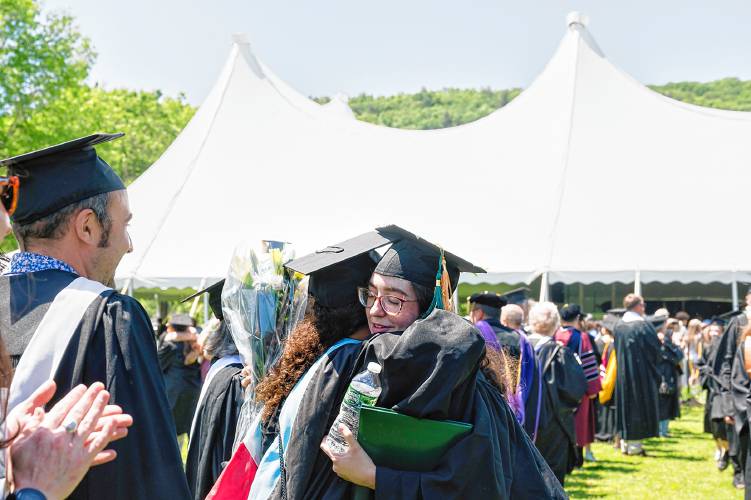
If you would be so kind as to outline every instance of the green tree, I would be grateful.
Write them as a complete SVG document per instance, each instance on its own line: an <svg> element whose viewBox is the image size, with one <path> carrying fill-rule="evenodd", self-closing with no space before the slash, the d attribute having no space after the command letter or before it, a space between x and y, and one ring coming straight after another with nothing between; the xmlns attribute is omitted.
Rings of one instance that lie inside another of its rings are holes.
<svg viewBox="0 0 751 500"><path fill-rule="evenodd" d="M174 140L196 111L187 103L182 95L175 98L164 97L160 92L134 91L122 89L110 90L85 86L66 90L54 101L31 117L26 124L26 135L18 137L13 146L16 152L28 151L41 146L97 132L125 132L125 138L99 146L97 150L128 184L136 178L155 162Z"/></svg>
<svg viewBox="0 0 751 500"><path fill-rule="evenodd" d="M5 154L15 137L27 135L26 124L30 118L67 90L82 85L95 58L90 42L77 31L70 16L57 14L42 15L38 4L32 0L0 0L0 155Z"/></svg>

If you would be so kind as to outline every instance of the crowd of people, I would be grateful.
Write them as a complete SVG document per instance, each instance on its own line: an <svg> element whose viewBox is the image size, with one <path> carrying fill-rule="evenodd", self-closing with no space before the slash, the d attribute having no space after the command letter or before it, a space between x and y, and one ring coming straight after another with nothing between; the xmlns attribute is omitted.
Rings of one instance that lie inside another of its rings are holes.
<svg viewBox="0 0 751 500"><path fill-rule="evenodd" d="M309 276L306 314L286 338L280 360L252 391L261 405L254 468L242 477L223 476L238 450L235 436L248 378L222 309L222 281L205 290L214 317L200 328L190 316L176 313L157 333L139 301L113 290L115 270L123 254L132 250L127 228L131 216L124 185L93 147L119 136L100 134L1 161L9 171L2 193L0 237L11 228L20 245L0 279L0 382L6 395L6 495L20 499L93 498L222 498L216 484L248 483L247 498L348 498L361 486L380 498L566 498L563 486L570 471L596 459L590 446L596 439L611 441L625 455L647 455L643 439L669 435L669 422L680 415L681 394L691 401L701 386L707 391L706 430L716 438L718 468L733 464L735 484L743 488L748 446L747 402L751 394L751 329L751 306L731 320L727 328L659 310L648 317L643 297L629 293L620 308L596 322L577 304L523 301L489 292L471 295L464 318L452 302L461 272L483 273L479 267L399 227L379 228L329 247L341 251L316 253L285 263L289 269ZM347 446L335 451L326 439L353 376L374 362L380 367L377 405L412 417L469 424L469 430L452 443L431 470L411 470L377 463L356 440L357 429L338 427ZM178 440L187 438L187 462L183 465Z"/></svg>

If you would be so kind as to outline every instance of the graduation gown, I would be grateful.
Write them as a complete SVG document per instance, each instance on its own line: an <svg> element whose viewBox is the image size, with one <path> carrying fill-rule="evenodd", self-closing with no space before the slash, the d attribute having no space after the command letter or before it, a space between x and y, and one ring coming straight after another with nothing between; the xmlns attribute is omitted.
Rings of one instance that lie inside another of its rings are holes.
<svg viewBox="0 0 751 500"><path fill-rule="evenodd" d="M582 332L572 327L565 327L556 332L555 339L561 342L578 356L587 381L587 390L579 405L575 415L576 440L579 447L585 447L595 440L595 397L602 388L599 373L599 353L594 349L592 340L587 332Z"/></svg>
<svg viewBox="0 0 751 500"><path fill-rule="evenodd" d="M102 382L111 395L110 403L120 405L124 412L132 415L134 423L125 439L112 443L109 447L118 453L116 460L90 469L70 498L77 499L188 499L189 493L175 436L175 431L156 354L155 336L148 316L136 299L110 291L96 298L86 310L64 352L54 375L58 390L48 407L52 406L77 385ZM78 277L74 274L56 269L37 272L0 276L0 334L14 365L18 365L20 358L57 295Z"/></svg>
<svg viewBox="0 0 751 500"><path fill-rule="evenodd" d="M242 378L240 374L242 367L242 363L234 363L223 367L213 375L209 384L205 389L194 419L185 470L192 496L196 500L203 500L209 492L221 473L225 462L229 461L232 455L237 421L244 398L244 393L241 383Z"/></svg>
<svg viewBox="0 0 751 500"><path fill-rule="evenodd" d="M658 406L659 404L659 420L672 420L680 417L680 395L678 381L680 374L680 363L684 356L682 351L676 346L672 342L670 338L666 337L661 346L661 356L658 366L658 371L660 375L660 384Z"/></svg>
<svg viewBox="0 0 751 500"><path fill-rule="evenodd" d="M377 405L420 418L458 421L473 424L472 431L457 442L447 451L436 468L429 472L396 470L376 464L375 499L468 499L472 498L527 499L567 498L564 491L497 388L488 381L479 369L485 348L485 341L473 326L455 314L436 309L426 319L417 321L402 333L383 333L375 336L367 342L356 371L372 360L382 365L380 379L383 389Z"/></svg>
<svg viewBox="0 0 751 500"><path fill-rule="evenodd" d="M566 474L570 473L576 463L577 449L577 440L574 413L587 391L587 382L583 369L571 350L554 340L543 341L538 337L531 337L530 342L534 344L538 364L542 367L544 396L537 437L535 444L561 483L563 483Z"/></svg>
<svg viewBox="0 0 751 500"><path fill-rule="evenodd" d="M629 322L619 321L615 328L614 342L617 362L617 369L615 393L616 417L616 427L622 438L627 441L640 440L659 435L658 391L660 378L657 369L657 365L661 358L661 349L657 334L652 324L646 321L637 321Z"/></svg>
<svg viewBox="0 0 751 500"><path fill-rule="evenodd" d="M744 314L740 314L733 317L729 322L718 343L712 364L713 368L713 372L718 382L717 395L719 399L718 406L718 411L722 413L721 417L728 416L735 417L736 406L732 387L732 378L733 366L743 330L748 324L748 317ZM740 427L736 430L740 431Z"/></svg>
<svg viewBox="0 0 751 500"><path fill-rule="evenodd" d="M361 348L361 342L353 342L341 346L329 354L324 354L324 359L316 368L299 404L295 421L289 440L284 448L285 465L287 470L286 479L287 499L347 499L351 496L352 484L338 477L332 468L331 461L320 448L321 443L337 416L342 400L351 380L355 374L353 370ZM281 477L269 498L281 499Z"/></svg>
<svg viewBox="0 0 751 500"><path fill-rule="evenodd" d="M715 373L713 364L716 359L716 355L718 347L722 338L718 336L712 339L709 345L703 350L702 355L698 363L700 374L700 382L702 387L706 392L704 413L703 432L711 434L716 439L727 440L726 424L724 421L724 411L721 404L721 399L719 391L720 383L719 377Z"/></svg>

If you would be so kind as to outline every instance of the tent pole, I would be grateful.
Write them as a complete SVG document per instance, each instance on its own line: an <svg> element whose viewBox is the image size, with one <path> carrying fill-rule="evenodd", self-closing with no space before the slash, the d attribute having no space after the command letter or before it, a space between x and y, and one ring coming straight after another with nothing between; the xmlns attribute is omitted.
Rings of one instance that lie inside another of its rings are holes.
<svg viewBox="0 0 751 500"><path fill-rule="evenodd" d="M209 320L209 295L210 294L206 293L203 295L204 301L203 299L204 320L204 324L207 324Z"/></svg>
<svg viewBox="0 0 751 500"><path fill-rule="evenodd" d="M200 300L200 295L199 297L195 297L191 306L190 313L189 313L191 317L195 317L195 315L197 311ZM197 289L198 290L202 290L206 287L206 283L207 279L203 278L200 283Z"/></svg>
<svg viewBox="0 0 751 500"><path fill-rule="evenodd" d="M459 314L459 292L458 294L459 287L457 286L453 294L452 299L452 303L453 309L456 314Z"/></svg>
<svg viewBox="0 0 751 500"><path fill-rule="evenodd" d="M634 292L637 295L641 296L642 294L642 285L640 275L640 271L637 270L635 273Z"/></svg>
<svg viewBox="0 0 751 500"><path fill-rule="evenodd" d="M547 272L543 272L541 276L541 283L539 299L540 302L544 302L549 300L549 285L548 281L549 277Z"/></svg>
<svg viewBox="0 0 751 500"><path fill-rule="evenodd" d="M731 291L732 297L731 310L735 310L739 306L738 283L734 276L731 285Z"/></svg>

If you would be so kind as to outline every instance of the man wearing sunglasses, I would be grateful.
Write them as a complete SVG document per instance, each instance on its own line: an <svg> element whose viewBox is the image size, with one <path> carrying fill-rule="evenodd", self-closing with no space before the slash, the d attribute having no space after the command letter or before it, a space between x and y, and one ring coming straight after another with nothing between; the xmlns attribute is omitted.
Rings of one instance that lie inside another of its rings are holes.
<svg viewBox="0 0 751 500"><path fill-rule="evenodd" d="M111 395L111 401L133 416L135 424L126 439L113 444L117 460L90 470L69 498L80 499L109 498L190 498L175 437L175 431L156 354L155 340L148 315L134 298L118 294L112 289L116 267L124 254L132 250L127 228L131 218L125 186L115 172L96 152L93 146L119 138L123 134L97 134L0 161L0 167L8 170L0 196L4 210L10 213L11 226L21 250L13 256L7 273L0 277L0 333L15 369L8 400L9 411L45 381L53 378L58 390L50 405L79 384L102 382ZM68 422L73 429L82 422Z"/></svg>

